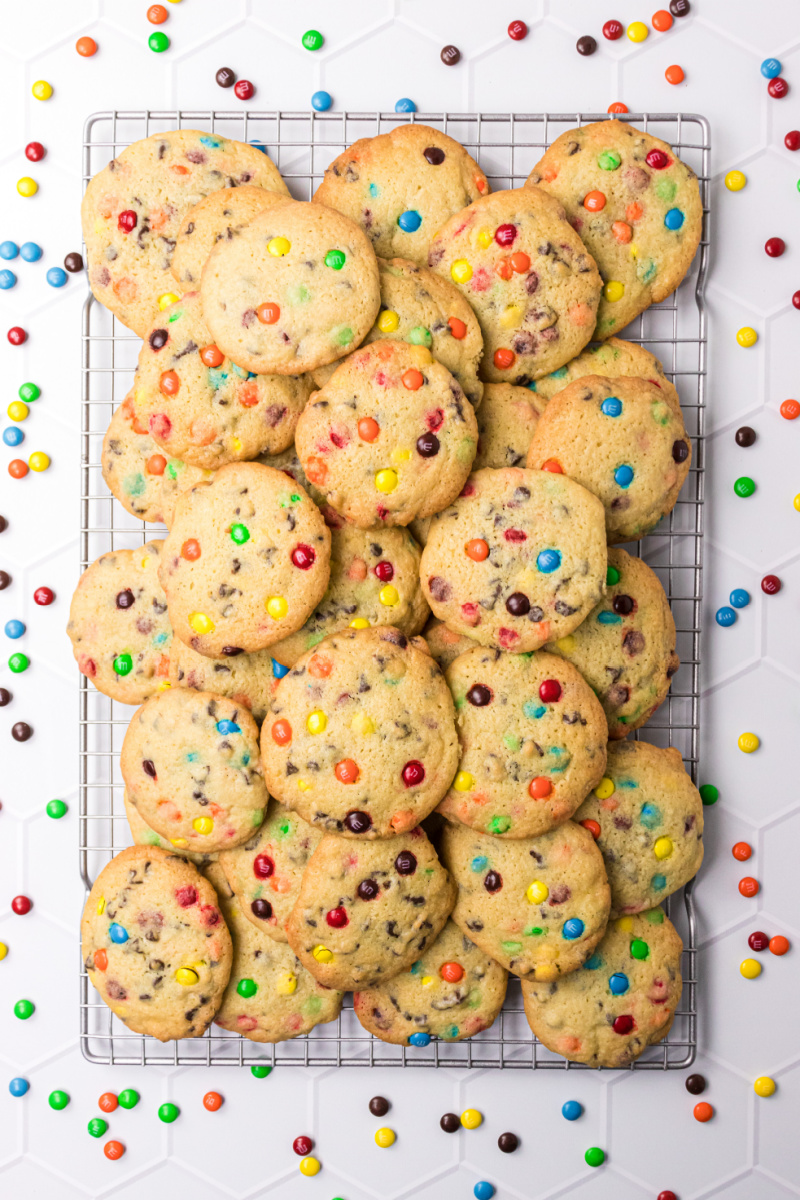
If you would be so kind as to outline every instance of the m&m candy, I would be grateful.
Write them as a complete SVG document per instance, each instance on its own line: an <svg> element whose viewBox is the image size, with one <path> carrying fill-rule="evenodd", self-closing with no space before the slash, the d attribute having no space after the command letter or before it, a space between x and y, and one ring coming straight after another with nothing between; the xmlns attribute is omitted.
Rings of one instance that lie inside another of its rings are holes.
<svg viewBox="0 0 800 1200"><path fill-rule="evenodd" d="M742 171L736 170L731 170L725 176L725 185L728 190L736 192L742 190L745 186L747 182L747 177Z"/></svg>
<svg viewBox="0 0 800 1200"><path fill-rule="evenodd" d="M765 1076L757 1078L754 1082L754 1090L757 1095L762 1098L769 1098L775 1093L777 1085L771 1077Z"/></svg>
<svg viewBox="0 0 800 1200"><path fill-rule="evenodd" d="M752 753L758 749L760 745L760 740L758 736L751 732L745 732L740 735L738 739L738 748L745 753Z"/></svg>
<svg viewBox="0 0 800 1200"><path fill-rule="evenodd" d="M770 952L777 956L782 956L787 953L790 948L790 944L787 938L781 935L775 935L769 941L769 948Z"/></svg>
<svg viewBox="0 0 800 1200"><path fill-rule="evenodd" d="M714 1108L707 1102L700 1102L693 1108L693 1116L698 1122L705 1123L712 1119L714 1115Z"/></svg>
<svg viewBox="0 0 800 1200"><path fill-rule="evenodd" d="M770 595L776 594L781 590L782 584L780 578L774 575L767 575L762 578L761 585L762 590L765 594Z"/></svg>

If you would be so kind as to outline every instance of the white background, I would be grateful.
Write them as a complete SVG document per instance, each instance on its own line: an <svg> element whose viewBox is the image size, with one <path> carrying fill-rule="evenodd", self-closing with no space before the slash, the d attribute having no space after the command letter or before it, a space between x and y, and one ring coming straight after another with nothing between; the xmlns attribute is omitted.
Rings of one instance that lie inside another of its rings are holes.
<svg viewBox="0 0 800 1200"><path fill-rule="evenodd" d="M190 0L168 5L171 50L159 56L148 50L147 0L5 0L0 49L0 240L37 241L46 251L40 263L9 262L20 282L0 295L0 373L3 410L28 378L42 386L18 452L0 445L0 510L11 524L0 537L0 565L14 580L0 596L0 627L12 616L28 623L25 638L14 644L0 634L0 683L14 692L13 703L0 711L0 937L10 948L0 967L0 1195L27 1200L101 1196L208 1200L222 1196L360 1200L414 1195L422 1200L469 1200L476 1179L492 1180L500 1197L648 1200L669 1187L682 1199L771 1200L800 1194L800 1025L798 1011L800 945L783 959L766 954L762 978L748 983L738 972L754 928L800 940L798 771L800 519L791 502L800 488L800 423L781 420L778 405L798 393L799 314L790 303L800 284L800 156L783 148L784 132L800 126L800 12L796 0L692 0L692 15L641 44L601 38L605 19L649 21L656 2L621 0L327 0ZM711 316L702 780L718 784L721 801L707 810L707 859L696 893L701 922L701 1056L715 1118L705 1126L694 1121L682 1074L385 1072L276 1070L266 1081L235 1070L136 1071L88 1066L77 1049L77 926L83 896L77 868L77 678L64 628L78 564L80 310L86 284L78 275L60 292L46 286L45 272L79 247L80 149L83 118L95 109L233 106L239 103L216 87L213 74L225 64L258 86L253 108L307 109L318 87L331 91L336 109L392 109L399 96L412 96L420 110L602 111L619 98L632 110L701 112L712 121L714 249L708 299ZM100 1093L128 1086L143 1095L137 1110L112 1114L109 1135L126 1143L126 1157L111 1164L85 1129ZM437 1126L440 1113L469 1105L486 1114L482 1129L447 1137ZM5 474L6 461L39 448L51 454L51 470L16 483ZM300 1176L290 1142L301 1132L313 1136L324 1170L313 1180ZM754 596L733 629L718 629L713 614L736 586ZM769 54L781 58L791 94L771 100L758 66ZM370 1116L366 1101L378 1092L392 1099L392 1112L382 1122ZM181 1118L169 1128L157 1121L157 1106L169 1097L181 1107ZM757 900L742 899L736 881L749 872L763 883ZM33 660L26 674L13 677L4 664L15 648ZM759 434L752 449L737 448L732 434L746 420ZM325 33L325 49L310 55L299 42L308 27ZM754 1096L754 1077L773 1075L779 1091L768 1101ZM384 1122L399 1133L392 1150L377 1149L372 1134ZM745 191L729 193L721 179L734 166L748 173ZM777 597L764 597L758 583L765 572L777 573L785 585ZM495 1141L505 1129L521 1135L520 1151L502 1156ZM735 743L745 729L760 734L760 751L745 757ZM36 1014L24 1024L13 1017L13 1002L23 997L36 1001ZM732 483L742 473L757 480L752 499L735 498ZM755 857L743 868L729 853L738 839L752 843ZM208 1115L200 1100L210 1087L225 1094L223 1110ZM593 1172L582 1160L591 1145L604 1147L608 1165ZM576 37L590 32L600 43L592 59L575 53ZM86 33L101 47L91 60L78 57L73 42ZM585 1116L571 1125L559 1113L569 1097L584 1103ZM744 324L759 330L755 349L739 349L734 334ZM57 590L56 604L37 609L31 595L43 583ZM25 745L11 741L11 724L27 719L36 733ZM531 34L520 44L505 35L511 18L527 20ZM71 806L62 822L46 818L44 805L57 796ZM25 174L41 184L35 199L20 199L14 185ZM5 1083L18 1074L32 1082L25 1099L12 1099ZM10 899L22 891L35 900L29 916L12 915ZM462 50L461 64L444 68L438 50L450 41ZM43 77L56 89L47 104L31 98L31 84ZM768 259L762 247L769 235L787 240L783 259ZM53 1087L70 1092L70 1107L54 1113L46 1102ZM9 346L4 330L19 323L30 333L23 349ZM22 149L33 138L48 148L42 163L28 163ZM687 72L682 87L667 85L663 70L676 62Z"/></svg>

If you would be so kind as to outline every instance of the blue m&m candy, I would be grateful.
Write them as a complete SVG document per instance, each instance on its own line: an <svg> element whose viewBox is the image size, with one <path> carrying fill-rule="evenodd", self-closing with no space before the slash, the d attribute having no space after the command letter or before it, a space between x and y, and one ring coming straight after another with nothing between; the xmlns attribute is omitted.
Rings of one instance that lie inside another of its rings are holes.
<svg viewBox="0 0 800 1200"><path fill-rule="evenodd" d="M34 242L25 242L20 249L20 254L23 260L27 262L37 262L42 256L43 252L41 246Z"/></svg>
<svg viewBox="0 0 800 1200"><path fill-rule="evenodd" d="M68 277L65 271L59 267L53 267L48 270L46 274L47 283L52 287L59 288L65 285Z"/></svg>
<svg viewBox="0 0 800 1200"><path fill-rule="evenodd" d="M124 944L128 939L128 934L124 927L114 921L109 927L109 938L116 944Z"/></svg>
<svg viewBox="0 0 800 1200"><path fill-rule="evenodd" d="M409 1043L414 1046L419 1047L426 1047L430 1044L431 1038L430 1034L423 1032L415 1032L409 1036Z"/></svg>
<svg viewBox="0 0 800 1200"><path fill-rule="evenodd" d="M273 675L276 679L282 679L289 671L291 669L273 658L271 658Z"/></svg>
<svg viewBox="0 0 800 1200"><path fill-rule="evenodd" d="M569 918L564 924L562 932L563 937L568 940L574 940L578 938L583 934L585 926L582 920L578 918Z"/></svg>
<svg viewBox="0 0 800 1200"><path fill-rule="evenodd" d="M11 447L17 447L24 439L24 434L22 430L16 427L9 427L3 431L3 440L5 444Z"/></svg>
<svg viewBox="0 0 800 1200"><path fill-rule="evenodd" d="M474 1185L473 1192L476 1200L490 1200L495 1195L496 1189L489 1181L479 1181Z"/></svg>
<svg viewBox="0 0 800 1200"><path fill-rule="evenodd" d="M417 112L417 105L409 98L400 98L395 105L395 111L398 113L402 113Z"/></svg>
<svg viewBox="0 0 800 1200"><path fill-rule="evenodd" d="M7 260L13 260L19 255L19 248L17 244L10 240L5 240L0 245L0 258Z"/></svg>
<svg viewBox="0 0 800 1200"><path fill-rule="evenodd" d="M406 232L414 232L418 230L422 222L422 218L418 211L414 210L407 210L400 215L397 222L400 229Z"/></svg>
<svg viewBox="0 0 800 1200"><path fill-rule="evenodd" d="M332 97L327 91L321 90L313 94L311 100L312 108L316 111L324 112L330 110L332 103Z"/></svg>
<svg viewBox="0 0 800 1200"><path fill-rule="evenodd" d="M577 1101L571 1100L566 1102L562 1106L562 1116L569 1121L573 1121L579 1118L583 1112L583 1106Z"/></svg>
<svg viewBox="0 0 800 1200"><path fill-rule="evenodd" d="M629 981L627 976L623 972L618 972L611 975L609 979L609 987L613 995L624 995L629 989Z"/></svg>
<svg viewBox="0 0 800 1200"><path fill-rule="evenodd" d="M632 466L624 464L614 470L614 479L617 485L625 489L629 487L633 480L634 474Z"/></svg>
<svg viewBox="0 0 800 1200"><path fill-rule="evenodd" d="M608 397L601 403L601 410L604 415L615 418L620 416L622 409L622 402L616 397Z"/></svg>
<svg viewBox="0 0 800 1200"><path fill-rule="evenodd" d="M739 588L732 591L729 597L730 603L734 608L739 609L746 608L749 604L751 599L750 595L745 589Z"/></svg>
<svg viewBox="0 0 800 1200"><path fill-rule="evenodd" d="M768 79L773 79L780 75L782 71L782 65L780 61L774 58L767 58L761 64L760 69L762 76Z"/></svg>
<svg viewBox="0 0 800 1200"><path fill-rule="evenodd" d="M240 733L241 729L239 725L232 720L224 719L217 722L216 728L218 733L225 735Z"/></svg>
<svg viewBox="0 0 800 1200"><path fill-rule="evenodd" d="M540 552L537 557L537 568L542 573L551 573L559 568L561 561L561 555L560 551L553 549L545 549Z"/></svg>
<svg viewBox="0 0 800 1200"><path fill-rule="evenodd" d="M0 289L7 290L14 287L17 281L16 275L10 270L6 269L0 271Z"/></svg>
<svg viewBox="0 0 800 1200"><path fill-rule="evenodd" d="M26 627L22 621L13 618L6 623L4 629L6 636L12 639L17 639L25 633Z"/></svg>
<svg viewBox="0 0 800 1200"><path fill-rule="evenodd" d="M15 1097L22 1097L28 1092L30 1085L28 1081L21 1077L14 1077L9 1083L8 1089L11 1095Z"/></svg>
<svg viewBox="0 0 800 1200"><path fill-rule="evenodd" d="M736 622L737 618L736 612L731 608L726 605L717 610L715 617L717 624L725 628L732 626Z"/></svg>
<svg viewBox="0 0 800 1200"><path fill-rule="evenodd" d="M680 229L684 222L684 214L678 209L669 209L664 218L664 224L670 231L676 231Z"/></svg>

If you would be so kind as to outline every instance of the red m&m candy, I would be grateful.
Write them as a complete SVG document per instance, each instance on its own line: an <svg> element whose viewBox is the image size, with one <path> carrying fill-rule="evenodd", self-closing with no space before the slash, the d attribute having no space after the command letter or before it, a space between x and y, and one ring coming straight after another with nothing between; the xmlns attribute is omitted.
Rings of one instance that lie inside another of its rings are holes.
<svg viewBox="0 0 800 1200"><path fill-rule="evenodd" d="M248 100L252 98L255 93L255 87L249 80L239 80L234 87L234 91L237 97L242 100Z"/></svg>
<svg viewBox="0 0 800 1200"><path fill-rule="evenodd" d="M784 142L786 148L792 151L797 151L800 147L800 130L792 130L785 135Z"/></svg>
<svg viewBox="0 0 800 1200"><path fill-rule="evenodd" d="M51 604L55 598L53 590L45 586L37 588L34 592L33 597L36 604L42 606L47 606Z"/></svg>
<svg viewBox="0 0 800 1200"><path fill-rule="evenodd" d="M33 141L25 146L25 154L29 161L38 162L45 156L45 148L41 143Z"/></svg>
<svg viewBox="0 0 800 1200"><path fill-rule="evenodd" d="M783 98L788 94L789 88L789 84L781 77L779 76L770 80L768 84L768 91L770 96L774 98Z"/></svg>
<svg viewBox="0 0 800 1200"><path fill-rule="evenodd" d="M761 582L761 587L765 594L772 595L776 594L781 590L782 584L780 579L774 575L765 575Z"/></svg>
<svg viewBox="0 0 800 1200"><path fill-rule="evenodd" d="M602 29L603 35L607 40L617 40L621 37L624 30L621 22L617 20L610 20L605 22Z"/></svg>
<svg viewBox="0 0 800 1200"><path fill-rule="evenodd" d="M13 327L8 330L7 337L9 343L16 346L24 344L27 339L27 332L21 327Z"/></svg>
<svg viewBox="0 0 800 1200"><path fill-rule="evenodd" d="M772 237L767 240L764 248L767 255L771 257L780 257L786 249L784 240L778 237Z"/></svg>
<svg viewBox="0 0 800 1200"><path fill-rule="evenodd" d="M748 944L749 948L756 952L762 952L766 950L769 945L770 940L767 934L761 931L754 931L748 938Z"/></svg>
<svg viewBox="0 0 800 1200"><path fill-rule="evenodd" d="M31 900L27 896L21 895L14 897L11 903L12 911L18 915L25 915L31 910L32 904Z"/></svg>
<svg viewBox="0 0 800 1200"><path fill-rule="evenodd" d="M524 21L518 20L513 20L508 26L507 32L509 37L513 40L522 40L527 36L528 30L528 26Z"/></svg>

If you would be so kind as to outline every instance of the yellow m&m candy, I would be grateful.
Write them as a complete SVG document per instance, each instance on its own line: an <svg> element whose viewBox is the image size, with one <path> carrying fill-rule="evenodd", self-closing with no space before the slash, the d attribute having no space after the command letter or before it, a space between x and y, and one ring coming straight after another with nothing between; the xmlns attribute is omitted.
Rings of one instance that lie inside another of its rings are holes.
<svg viewBox="0 0 800 1200"><path fill-rule="evenodd" d="M394 491L398 484L398 477L396 472L389 468L377 472L375 479L375 485L378 490L384 494L388 494Z"/></svg>
<svg viewBox="0 0 800 1200"><path fill-rule="evenodd" d="M325 964L326 963L330 963L334 958L332 951L323 945L316 945L312 951L312 955L317 962Z"/></svg>
<svg viewBox="0 0 800 1200"><path fill-rule="evenodd" d="M193 820L192 825L195 832L202 836L207 836L212 833L214 826L214 822L212 818L208 817L198 817Z"/></svg>
<svg viewBox="0 0 800 1200"><path fill-rule="evenodd" d="M607 777L603 777L600 782L594 790L594 794L598 799L603 800L608 798L615 792L615 786L613 781Z"/></svg>
<svg viewBox="0 0 800 1200"><path fill-rule="evenodd" d="M661 837L656 840L654 847L654 853L657 859L662 860L670 857L673 851L673 843L669 837Z"/></svg>
<svg viewBox="0 0 800 1200"><path fill-rule="evenodd" d="M472 278L473 270L469 262L465 258L454 261L451 267L451 276L454 282L460 284L465 284Z"/></svg>
<svg viewBox="0 0 800 1200"><path fill-rule="evenodd" d="M291 243L286 237L274 237L268 244L268 252L273 256L279 257L287 255L291 249Z"/></svg>
<svg viewBox="0 0 800 1200"><path fill-rule="evenodd" d="M740 966L740 972L745 979L754 979L761 975L762 968L759 962L751 957L743 961Z"/></svg>
<svg viewBox="0 0 800 1200"><path fill-rule="evenodd" d="M284 618L288 612L288 603L284 597L278 596L273 596L268 599L266 603L266 609L268 613L273 619L278 620Z"/></svg>
<svg viewBox="0 0 800 1200"><path fill-rule="evenodd" d="M379 598L382 605L387 606L394 606L398 604L400 597L399 593L395 587L391 585L386 585L381 590L379 594Z"/></svg>
<svg viewBox="0 0 800 1200"><path fill-rule="evenodd" d="M188 987L197 984L199 980L199 976L197 972L190 968L179 968L175 973L175 979L180 985Z"/></svg>
<svg viewBox="0 0 800 1200"><path fill-rule="evenodd" d="M194 632L200 635L210 634L214 631L215 625L206 614L199 612L194 612L189 615L189 622L190 626Z"/></svg>
<svg viewBox="0 0 800 1200"><path fill-rule="evenodd" d="M385 310L379 315L377 323L379 330L384 333L390 333L396 331L399 326L399 316L394 310Z"/></svg>
<svg viewBox="0 0 800 1200"><path fill-rule="evenodd" d="M544 902L549 896L549 889L546 884L540 881L533 881L528 887L526 891L526 896L530 904L539 904Z"/></svg>
<svg viewBox="0 0 800 1200"><path fill-rule="evenodd" d="M776 1082L770 1077L764 1077L758 1077L754 1082L754 1090L759 1097L767 1098L773 1095L776 1090Z"/></svg>
<svg viewBox="0 0 800 1200"><path fill-rule="evenodd" d="M604 286L603 292L606 300L613 303L619 301L623 296L625 292L625 287L622 282L614 280L610 280Z"/></svg>
<svg viewBox="0 0 800 1200"><path fill-rule="evenodd" d="M740 750L746 753L752 753L760 747L760 739L753 732L745 732L740 735L738 739L738 746Z"/></svg>
<svg viewBox="0 0 800 1200"><path fill-rule="evenodd" d="M309 714L306 723L308 731L312 734L320 734L326 729L328 722L326 714L320 710L316 710Z"/></svg>
<svg viewBox="0 0 800 1200"><path fill-rule="evenodd" d="M736 192L743 189L747 182L747 177L741 170L730 170L725 177L725 185L728 190Z"/></svg>
<svg viewBox="0 0 800 1200"><path fill-rule="evenodd" d="M180 298L178 295L172 292L168 292L160 296L158 300L158 308L162 311L171 305L178 302Z"/></svg>
<svg viewBox="0 0 800 1200"><path fill-rule="evenodd" d="M467 1129L474 1129L479 1127L482 1123L483 1117L479 1110L468 1108L461 1115L461 1122L463 1127Z"/></svg>
<svg viewBox="0 0 800 1200"><path fill-rule="evenodd" d="M49 99L53 93L53 89L51 84L44 80L37 80L32 86L32 94L37 100L44 101Z"/></svg>
<svg viewBox="0 0 800 1200"><path fill-rule="evenodd" d="M387 1148L394 1144L396 1140L396 1134L390 1127L382 1127L375 1132L375 1141L378 1146L382 1148Z"/></svg>
<svg viewBox="0 0 800 1200"><path fill-rule="evenodd" d="M756 344L758 337L757 331L751 327L743 327L738 330L736 337L737 343L744 348L749 348Z"/></svg>
<svg viewBox="0 0 800 1200"><path fill-rule="evenodd" d="M459 771L456 776L453 782L453 789L464 792L471 790L475 782L474 778L469 772L463 771Z"/></svg>

